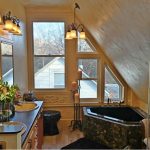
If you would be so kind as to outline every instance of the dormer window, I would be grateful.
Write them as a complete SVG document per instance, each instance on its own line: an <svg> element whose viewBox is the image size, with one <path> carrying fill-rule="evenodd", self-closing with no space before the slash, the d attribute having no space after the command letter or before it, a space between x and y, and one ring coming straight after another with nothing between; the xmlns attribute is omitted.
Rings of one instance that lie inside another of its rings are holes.
<svg viewBox="0 0 150 150"><path fill-rule="evenodd" d="M122 101L124 100L123 91L124 88L122 84L121 83L113 73L110 69L111 68L105 67L105 90L104 94L105 98L104 96L104 101L107 102L109 97L110 101L117 102Z"/></svg>

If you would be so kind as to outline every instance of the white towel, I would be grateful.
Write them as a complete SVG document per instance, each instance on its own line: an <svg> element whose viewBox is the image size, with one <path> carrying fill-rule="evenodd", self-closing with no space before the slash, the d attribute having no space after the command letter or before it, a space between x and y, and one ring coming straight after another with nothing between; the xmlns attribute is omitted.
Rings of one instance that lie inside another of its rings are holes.
<svg viewBox="0 0 150 150"><path fill-rule="evenodd" d="M144 139L144 143L146 144L149 149L150 147L150 137Z"/></svg>
<svg viewBox="0 0 150 150"><path fill-rule="evenodd" d="M145 138L150 137L150 119L148 123L148 119L143 119L142 121L144 125L145 133Z"/></svg>

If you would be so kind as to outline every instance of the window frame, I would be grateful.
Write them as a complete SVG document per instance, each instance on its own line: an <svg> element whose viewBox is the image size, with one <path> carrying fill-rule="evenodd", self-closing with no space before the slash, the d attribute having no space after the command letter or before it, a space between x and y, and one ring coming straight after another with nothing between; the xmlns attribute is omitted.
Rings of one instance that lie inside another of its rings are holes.
<svg viewBox="0 0 150 150"><path fill-rule="evenodd" d="M104 68L104 102L105 104L107 99L105 99L105 67L107 70L112 76L116 82L117 84L118 82L119 87L122 87L120 88L119 89L119 99L113 99L115 98L112 99L111 97L112 102L115 101L113 102L118 102L118 103L122 101L125 101L125 94L124 96L125 91L124 93L125 88L123 84L117 77L110 67L107 65L105 65Z"/></svg>
<svg viewBox="0 0 150 150"><path fill-rule="evenodd" d="M33 71L32 76L33 89L37 91L40 90L38 91L43 91L50 90L52 91L55 90L53 91L57 90L61 90L61 91L66 89L66 50L65 35L65 22L63 21L47 21L43 20L39 21L36 20L32 21L32 61L33 59L32 63L32 67ZM52 55L34 55L34 31L33 24L36 23L63 23L64 25L64 54L62 55L54 55L56 54ZM64 88L36 88L35 85L35 77L34 68L35 70L34 63L34 59L37 58L40 57L49 57L47 58L56 57L60 57L64 58L64 85L65 83Z"/></svg>

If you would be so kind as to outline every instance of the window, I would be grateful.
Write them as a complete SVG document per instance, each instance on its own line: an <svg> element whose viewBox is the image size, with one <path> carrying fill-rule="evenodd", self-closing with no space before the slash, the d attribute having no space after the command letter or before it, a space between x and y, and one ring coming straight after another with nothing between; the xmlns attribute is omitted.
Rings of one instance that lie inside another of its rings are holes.
<svg viewBox="0 0 150 150"><path fill-rule="evenodd" d="M11 85L13 85L14 81L14 77L13 70L14 66L13 68L13 49L12 44L4 43L2 41L1 46L1 56L2 72L2 78L5 82L6 81Z"/></svg>
<svg viewBox="0 0 150 150"><path fill-rule="evenodd" d="M97 98L97 59L79 59L78 62L78 69L82 70L82 80L80 80L80 98Z"/></svg>
<svg viewBox="0 0 150 150"><path fill-rule="evenodd" d="M122 100L123 95L122 97L122 95L123 87L116 77L114 76L108 67L105 67L105 102L107 102L108 98L114 101L118 101Z"/></svg>
<svg viewBox="0 0 150 150"><path fill-rule="evenodd" d="M65 88L65 53L64 34L64 23L62 22L33 22L33 32L34 52L34 83L35 89L48 89L61 88Z"/></svg>
<svg viewBox="0 0 150 150"><path fill-rule="evenodd" d="M84 39L80 39L79 37L78 42L78 52L85 52L83 53L91 52L95 52L95 48L94 47L86 38L86 40Z"/></svg>

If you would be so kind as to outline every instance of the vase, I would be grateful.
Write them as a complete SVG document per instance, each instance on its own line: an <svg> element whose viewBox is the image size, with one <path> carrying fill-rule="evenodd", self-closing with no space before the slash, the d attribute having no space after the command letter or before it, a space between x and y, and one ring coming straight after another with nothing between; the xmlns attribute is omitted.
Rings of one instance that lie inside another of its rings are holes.
<svg viewBox="0 0 150 150"><path fill-rule="evenodd" d="M11 119L15 114L15 108L12 102L0 102L0 122L10 121L10 117Z"/></svg>

